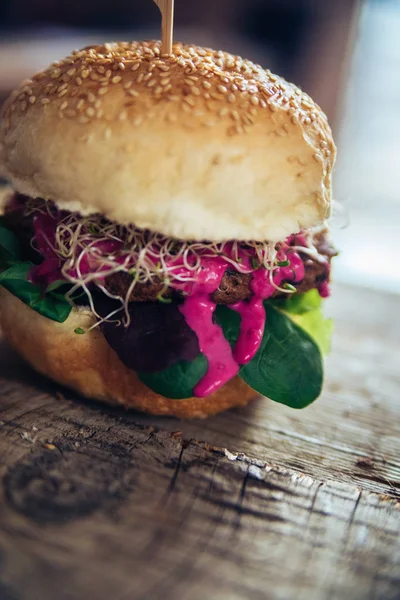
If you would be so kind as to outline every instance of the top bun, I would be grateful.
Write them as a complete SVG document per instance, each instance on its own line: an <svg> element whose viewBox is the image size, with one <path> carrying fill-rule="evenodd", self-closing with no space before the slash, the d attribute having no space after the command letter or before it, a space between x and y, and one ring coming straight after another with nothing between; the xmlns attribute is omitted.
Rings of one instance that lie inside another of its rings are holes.
<svg viewBox="0 0 400 600"><path fill-rule="evenodd" d="M0 171L20 193L55 201L60 207L85 214L98 212L123 224L131 223L179 238L221 241L225 239L278 241L295 232L318 225L330 215L331 177L336 151L326 117L318 106L295 86L249 61L227 53L176 43L172 55L161 55L159 41L113 43L83 48L26 81L10 96L3 108L0 132Z"/></svg>

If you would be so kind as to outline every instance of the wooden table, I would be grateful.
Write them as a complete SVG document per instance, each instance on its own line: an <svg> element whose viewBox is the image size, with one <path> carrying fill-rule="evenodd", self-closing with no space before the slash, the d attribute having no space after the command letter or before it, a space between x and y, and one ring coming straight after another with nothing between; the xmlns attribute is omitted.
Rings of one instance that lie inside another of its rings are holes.
<svg viewBox="0 0 400 600"><path fill-rule="evenodd" d="M157 419L89 403L42 379L23 364L4 343L0 347L0 443L2 484L0 491L0 600L240 600L245 599L298 600L392 600L400 598L400 352L399 297L337 286L331 306L337 325L333 352L327 362L327 379L323 397L309 409L298 413L266 400L257 400L252 406L200 422L180 422L173 419Z"/></svg>

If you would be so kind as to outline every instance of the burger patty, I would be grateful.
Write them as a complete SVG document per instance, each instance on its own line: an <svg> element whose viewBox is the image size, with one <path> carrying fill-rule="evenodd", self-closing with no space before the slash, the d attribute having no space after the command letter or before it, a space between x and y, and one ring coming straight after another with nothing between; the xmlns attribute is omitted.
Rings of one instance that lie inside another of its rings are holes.
<svg viewBox="0 0 400 600"><path fill-rule="evenodd" d="M327 239L324 234L320 234L314 240L318 253L326 258L327 263L322 263L308 255L300 253L305 269L305 275L301 282L295 285L297 291L303 293L311 289L317 288L325 281L329 280L329 270L328 265L337 252ZM212 294L211 298L215 303L226 305L249 299L252 295L250 284L252 275L241 273L232 268L228 268L225 273L218 289ZM179 293L171 288L165 290L165 286L159 281L155 281L142 284L136 284L129 297L129 302L143 302L156 301L158 296L162 293L163 297L168 298L179 297ZM127 273L121 272L109 276L106 280L105 287L110 293L125 298L132 283L132 276ZM273 298L286 295L276 289Z"/></svg>
<svg viewBox="0 0 400 600"><path fill-rule="evenodd" d="M314 237L314 244L319 254L326 258L327 262L322 263L306 254L300 253L305 269L305 275L301 282L295 285L298 292L305 292L311 289L317 288L325 281L329 280L329 266L331 259L338 254L323 232ZM249 299L252 295L250 284L252 275L241 273L232 268L227 268L219 287L212 295L212 299L215 303L226 305ZM11 210L6 212L2 217L4 224L18 236L26 258L37 264L42 260L39 253L30 245L34 234L33 227L33 215L25 215L20 211ZM166 298L179 298L180 294L172 288L165 289L164 284L160 281L155 280L144 284L136 284L129 297L129 302L148 302L156 301L161 293ZM105 287L112 294L125 298L132 283L132 275L124 272L120 272L107 277L105 281ZM282 292L276 290L272 297L286 296ZM22 203L26 198L20 195L15 196Z"/></svg>

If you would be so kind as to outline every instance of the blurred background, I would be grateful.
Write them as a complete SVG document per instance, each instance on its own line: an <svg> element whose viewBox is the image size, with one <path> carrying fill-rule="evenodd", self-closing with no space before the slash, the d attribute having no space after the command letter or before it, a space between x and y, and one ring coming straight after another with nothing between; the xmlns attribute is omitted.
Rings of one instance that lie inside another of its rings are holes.
<svg viewBox="0 0 400 600"><path fill-rule="evenodd" d="M188 0L175 0L175 39L224 49L248 57L293 81L310 94L322 107L330 119L338 146L339 157L335 175L335 196L336 202L333 238L342 252L335 265L335 278L340 281L400 293L400 261L397 257L397 241L400 237L400 124L400 0ZM0 103L19 81L80 46L110 40L160 37L160 19L157 6L150 0L70 0L64 3L58 0L0 0Z"/></svg>

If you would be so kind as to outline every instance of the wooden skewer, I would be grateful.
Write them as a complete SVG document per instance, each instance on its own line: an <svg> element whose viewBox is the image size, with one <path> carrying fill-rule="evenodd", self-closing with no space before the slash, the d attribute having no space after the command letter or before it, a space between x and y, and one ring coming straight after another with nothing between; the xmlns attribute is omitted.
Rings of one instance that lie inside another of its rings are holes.
<svg viewBox="0 0 400 600"><path fill-rule="evenodd" d="M162 15L162 43L161 50L163 54L172 54L173 32L174 10L174 0L153 0L159 8Z"/></svg>

